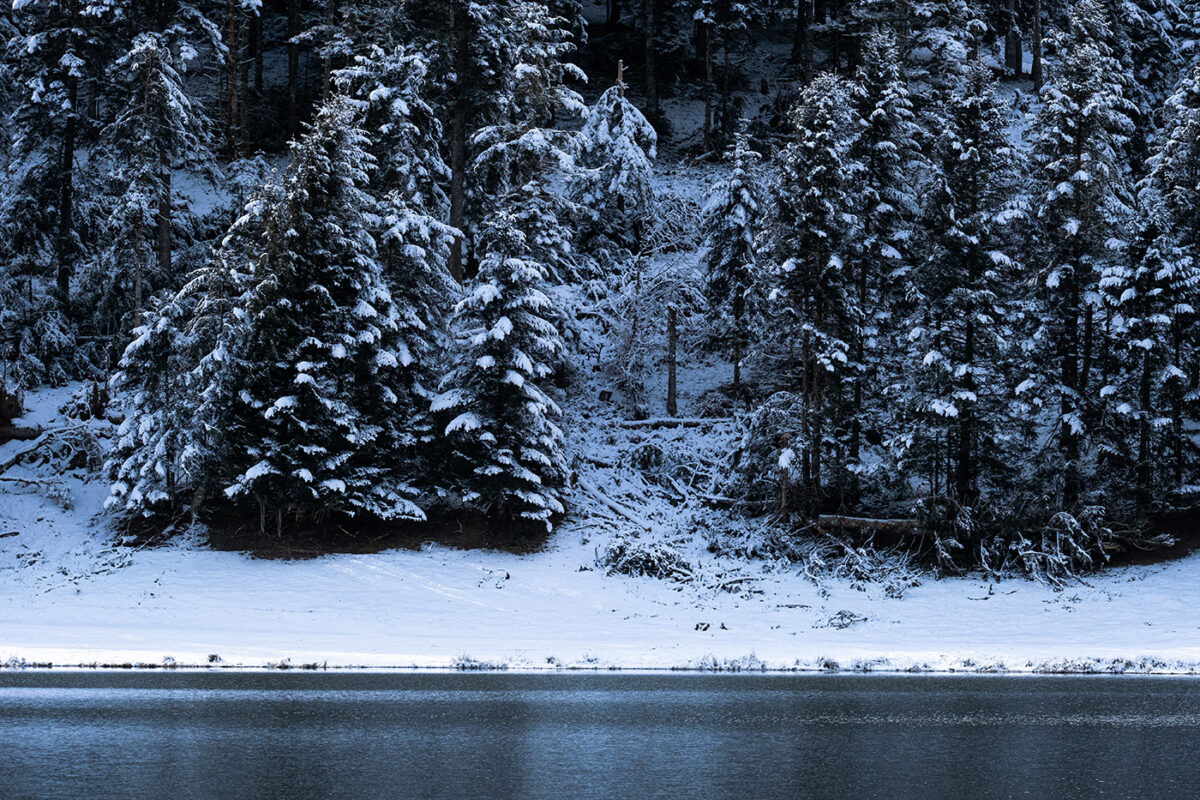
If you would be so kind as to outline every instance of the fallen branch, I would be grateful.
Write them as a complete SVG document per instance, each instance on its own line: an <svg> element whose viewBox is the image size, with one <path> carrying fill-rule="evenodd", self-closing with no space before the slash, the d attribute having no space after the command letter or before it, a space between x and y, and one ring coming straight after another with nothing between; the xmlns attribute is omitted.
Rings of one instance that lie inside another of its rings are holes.
<svg viewBox="0 0 1200 800"><path fill-rule="evenodd" d="M586 492L608 509L627 520L637 525L648 532L652 530L652 526L647 522L639 517L631 510L626 508L610 498L591 481L580 476L579 484Z"/></svg>
<svg viewBox="0 0 1200 800"><path fill-rule="evenodd" d="M628 429L652 429L675 428L692 428L723 423L733 422L733 418L660 418L641 420L628 420L620 422L620 427Z"/></svg>
<svg viewBox="0 0 1200 800"><path fill-rule="evenodd" d="M885 532L916 533L919 523L918 519L878 519L832 515L820 515L817 520L818 527L825 529L838 529Z"/></svg>
<svg viewBox="0 0 1200 800"><path fill-rule="evenodd" d="M64 434L70 433L87 428L86 423L68 427L46 430L36 437L29 446L18 452L0 465L0 475L22 461L26 457L35 452L48 442L57 438Z"/></svg>

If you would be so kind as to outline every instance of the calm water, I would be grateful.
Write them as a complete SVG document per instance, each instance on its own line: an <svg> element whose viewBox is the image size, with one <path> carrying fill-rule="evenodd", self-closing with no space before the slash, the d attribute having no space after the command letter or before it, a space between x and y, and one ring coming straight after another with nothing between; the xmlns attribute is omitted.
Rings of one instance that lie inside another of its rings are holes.
<svg viewBox="0 0 1200 800"><path fill-rule="evenodd" d="M504 798L904 798L1191 798L1200 793L1200 679L823 676L418 674L0 673L0 798L19 798Z"/></svg>

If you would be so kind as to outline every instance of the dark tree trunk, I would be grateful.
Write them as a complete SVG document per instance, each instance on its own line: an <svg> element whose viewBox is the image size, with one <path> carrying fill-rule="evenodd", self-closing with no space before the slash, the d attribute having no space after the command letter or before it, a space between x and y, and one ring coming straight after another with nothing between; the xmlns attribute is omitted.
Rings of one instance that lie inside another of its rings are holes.
<svg viewBox="0 0 1200 800"><path fill-rule="evenodd" d="M57 249L58 267L56 279L62 305L65 310L69 303L70 284L73 273L74 250L73 243L73 184L79 97L78 78L69 74L65 80L70 108L65 116L62 158L60 169L61 191L57 232Z"/></svg>
<svg viewBox="0 0 1200 800"><path fill-rule="evenodd" d="M645 73L646 115L652 120L656 120L660 115L656 62L656 48L658 44L658 0L645 0Z"/></svg>
<svg viewBox="0 0 1200 800"><path fill-rule="evenodd" d="M289 0L287 27L288 42L287 47L288 71L287 126L287 135L289 139L295 139L299 131L299 88L300 46L296 38L300 33L302 0Z"/></svg>
<svg viewBox="0 0 1200 800"><path fill-rule="evenodd" d="M1150 509L1152 493L1151 478L1152 469L1150 448L1151 444L1151 398L1152 368L1150 351L1146 349L1143 353L1143 360L1140 378L1139 395L1141 416L1139 422L1139 440L1136 473L1136 493L1135 498L1138 517L1144 517Z"/></svg>
<svg viewBox="0 0 1200 800"><path fill-rule="evenodd" d="M251 31L250 36L254 62L254 89L256 96L262 97L263 89L264 48L263 33L263 22L261 13L254 13L251 18Z"/></svg>
<svg viewBox="0 0 1200 800"><path fill-rule="evenodd" d="M327 48L322 62L323 76L323 97L327 98L331 96L332 92L332 79L333 65L331 55ZM334 27L336 16L336 0L326 0L326 21L327 31L332 31Z"/></svg>
<svg viewBox="0 0 1200 800"><path fill-rule="evenodd" d="M1006 66L1014 76L1020 77L1023 69L1023 50L1017 10L1017 0L1006 0L1006 25L1005 50Z"/></svg>
<svg viewBox="0 0 1200 800"><path fill-rule="evenodd" d="M226 147L227 157L231 160L238 158L240 137L240 111L239 107L240 93L240 41L238 19L240 12L236 0L230 0L227 15L227 27L226 36L228 76L227 87L229 101L226 128Z"/></svg>
<svg viewBox="0 0 1200 800"><path fill-rule="evenodd" d="M160 273L164 276L169 277L173 274L172 267L172 243L171 232L172 210L172 192L171 173L169 168L163 172L161 192L159 197L156 219L157 265Z"/></svg>
<svg viewBox="0 0 1200 800"><path fill-rule="evenodd" d="M1042 56L1042 7L1041 0L1034 0L1032 15L1032 29L1031 33L1032 61L1031 74L1036 92L1040 92L1044 82Z"/></svg>
<svg viewBox="0 0 1200 800"><path fill-rule="evenodd" d="M672 303L668 310L668 353L667 357L668 375L668 382L666 404L667 413L671 416L676 416L678 411L677 374L678 316L677 307Z"/></svg>
<svg viewBox="0 0 1200 800"><path fill-rule="evenodd" d="M468 78L470 67L470 20L465 8L460 7L454 13L454 58L456 77L454 89L450 137L450 157L451 176L450 199L450 224L462 234L465 224L467 151L467 128L469 112ZM460 283L464 278L465 244L463 235L458 235L453 242L448 266L452 277Z"/></svg>

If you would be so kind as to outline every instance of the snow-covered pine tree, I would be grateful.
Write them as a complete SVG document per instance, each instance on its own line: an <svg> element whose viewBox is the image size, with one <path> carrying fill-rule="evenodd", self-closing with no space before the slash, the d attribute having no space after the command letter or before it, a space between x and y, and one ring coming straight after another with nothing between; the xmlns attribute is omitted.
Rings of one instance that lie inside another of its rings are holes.
<svg viewBox="0 0 1200 800"><path fill-rule="evenodd" d="M462 233L452 249L450 265L452 276L461 281L465 274L474 227L487 215L487 203L479 203L481 190L473 185L471 170L480 149L475 136L482 129L525 116L520 99L513 96L514 83L547 78L560 82L566 66L557 62L571 45L566 21L550 12L544 0L410 0L404 8L405 30L411 41L430 55L433 83L440 89L433 101L440 118L446 121L447 159L451 172L449 190L451 226ZM534 73L526 74L523 65L538 65ZM544 55L551 60L538 61Z"/></svg>
<svg viewBox="0 0 1200 800"><path fill-rule="evenodd" d="M433 402L433 411L449 420L444 431L452 450L452 460L466 506L482 511L496 524L524 520L550 525L552 518L564 511L560 495L566 472L561 431L553 420L561 413L542 388L563 345L551 316L552 304L541 288L545 279L544 267L528 258L528 248L515 220L501 209L485 225L480 243L483 256L476 286L457 306L458 324L465 337L455 368L445 379L442 394Z"/></svg>
<svg viewBox="0 0 1200 800"><path fill-rule="evenodd" d="M172 169L187 166L206 173L216 167L210 144L210 123L202 107L192 101L184 85L185 58L196 54L188 42L170 42L180 30L170 29L164 33L140 33L129 48L110 68L117 116L100 134L103 157L113 166L110 177L112 205L104 222L104 245L81 278L81 292L91 310L94 328L108 334L120 330L128 312L141 310L144 297L165 286L174 291L175 276L172 264Z"/></svg>
<svg viewBox="0 0 1200 800"><path fill-rule="evenodd" d="M1200 271L1182 249L1174 246L1153 206L1146 202L1141 207L1137 227L1125 259L1108 263L1100 283L1106 300L1117 311L1111 323L1114 366L1102 393L1113 407L1115 419L1108 422L1103 431L1105 463L1104 477L1112 489L1107 495L1114 506L1132 500L1137 518L1142 518L1164 503L1166 490L1177 493L1184 487L1184 463L1194 460L1195 447L1182 432L1183 400L1190 387L1185 383L1191 355L1184 342L1195 323L1196 310L1200 305ZM1144 201L1153 199L1143 194Z"/></svg>
<svg viewBox="0 0 1200 800"><path fill-rule="evenodd" d="M1037 167L1032 216L1038 263L1041 330L1034 337L1041 344L1040 382L1058 408L1052 427L1059 455L1049 467L1048 478L1059 480L1061 507L1073 508L1086 490L1083 458L1091 426L1099 413L1094 399L1096 355L1104 329L1097 319L1100 310L1099 275L1116 255L1112 245L1119 245L1130 213L1130 189L1123 153L1132 129L1120 63L1104 47L1108 22L1101 0L1081 0L1072 7L1067 26L1054 39L1060 61L1042 92L1043 107L1034 121L1034 162Z"/></svg>
<svg viewBox="0 0 1200 800"><path fill-rule="evenodd" d="M795 133L782 156L769 232L770 253L780 268L778 298L781 337L785 338L783 360L779 367L791 378L790 385L798 391L804 411L792 450L800 455L796 491L790 495L803 513L816 514L825 501L849 486L846 442L852 422L850 392L855 366L850 345L863 320L857 304L854 277L846 265L858 221L854 215L853 193L860 167L849 156L859 129L846 80L824 73L805 88L792 115Z"/></svg>
<svg viewBox="0 0 1200 800"><path fill-rule="evenodd" d="M626 99L624 82L619 75L617 84L605 91L590 110L582 130L582 164L585 169L573 183L574 196L580 204L592 211L596 221L589 236L600 237L601 243L591 243L595 249L601 249L606 241L636 253L640 249L646 223L654 208L653 161L657 152L657 135L653 127L635 106Z"/></svg>
<svg viewBox="0 0 1200 800"><path fill-rule="evenodd" d="M902 472L920 479L931 496L948 498L963 506L974 506L986 489L995 489L1012 465L1003 459L1014 431L1009 415L1007 367L1013 287L1020 282L1005 237L1010 205L1018 186L1015 165L1018 157L1006 137L1007 119L988 68L977 61L969 66L964 85L952 98L945 113L949 124L936 143L934 177L924 204L924 236L919 249L923 257L915 263L910 286L916 303L905 322L906 371L896 383L899 431L892 439Z"/></svg>
<svg viewBox="0 0 1200 800"><path fill-rule="evenodd" d="M853 419L849 445L849 460L861 469L862 431L879 427L878 388L889 383L886 365L897 361L879 353L879 342L888 341L901 314L903 275L911 263L915 220L918 213L918 184L924 167L920 144L921 136L901 68L895 34L885 28L868 35L863 45L863 63L852 85L852 99L860 131L849 157L861 165L855 201L859 225L847 266L854 274L856 301L864 317L852 341L852 357L859 370L853 377Z"/></svg>
<svg viewBox="0 0 1200 800"><path fill-rule="evenodd" d="M105 473L112 485L105 507L133 517L175 514L183 495L192 487L181 464L191 431L192 398L188 393L189 357L191 353L185 329L187 317L186 298L168 295L151 299L119 363L120 370L114 378L114 388L124 395L125 418L104 468Z"/></svg>
<svg viewBox="0 0 1200 800"><path fill-rule="evenodd" d="M1183 76L1163 108L1163 123L1159 146L1148 161L1149 171L1145 184L1151 192L1150 200L1157 206L1156 210L1179 246L1183 247L1193 261L1200 265L1200 64Z"/></svg>
<svg viewBox="0 0 1200 800"><path fill-rule="evenodd" d="M11 81L13 106L6 108L5 178L0 198L0 323L15 336L16 346L2 354L14 364L12 374L21 385L31 386L43 382L61 384L82 365L77 363L76 328L70 299L76 269L88 253L80 231L89 228L93 215L87 191L94 171L76 155L90 145L92 130L83 109L105 56L107 10L72 0L19 0L13 3L5 52L6 81Z"/></svg>
<svg viewBox="0 0 1200 800"><path fill-rule="evenodd" d="M13 6L17 35L7 42L6 56L19 94L11 125L13 136L9 158L11 181L0 214L6 228L3 244L11 261L10 268L48 277L57 290L61 307L65 311L74 269L83 251L76 222L77 189L82 180L78 173L77 152L84 140L86 121L83 111L84 90L102 60L102 28L106 19L88 4L69 0L17 0Z"/></svg>
<svg viewBox="0 0 1200 800"><path fill-rule="evenodd" d="M388 51L373 47L335 75L335 83L360 110L374 167L365 188L377 205L377 212L368 223L378 248L378 258L397 310L399 373L394 387L398 396L394 409L407 453L405 461L414 464L422 462L415 451L418 442L427 440L433 433L427 414L447 345L447 311L457 290L448 272L448 261L455 232L442 222L450 212L445 190L450 172L439 151L441 126L426 99L427 62L424 56L401 47Z"/></svg>
<svg viewBox="0 0 1200 800"><path fill-rule="evenodd" d="M261 198L260 225L247 256L250 285L244 299L244 322L226 333L220 345L225 353L235 353L249 368L236 377L237 392L224 416L233 477L224 493L238 507L256 502L262 527L284 528L285 518L322 520L326 515L364 515L386 519L416 519L424 516L403 473L408 420L397 417L396 406L403 386L400 317L385 280L369 225L379 209L366 190L371 159L353 106L337 96L321 108L312 127L295 146L281 188Z"/></svg>
<svg viewBox="0 0 1200 800"><path fill-rule="evenodd" d="M744 126L736 133L734 145L730 149L730 169L712 188L703 212L707 249L702 257L706 280L705 288L716 339L730 348L733 367L733 395L740 399L742 387L742 362L749 344L750 314L752 310L751 294L760 283L755 242L760 222L760 188L753 169L761 156L751 148L748 134Z"/></svg>

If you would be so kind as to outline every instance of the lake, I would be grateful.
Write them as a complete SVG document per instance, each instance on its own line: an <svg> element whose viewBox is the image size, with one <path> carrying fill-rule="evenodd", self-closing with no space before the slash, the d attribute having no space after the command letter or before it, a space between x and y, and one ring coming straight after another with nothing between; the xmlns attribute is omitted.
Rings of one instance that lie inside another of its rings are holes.
<svg viewBox="0 0 1200 800"><path fill-rule="evenodd" d="M1168 678L638 674L101 672L0 672L0 798L289 798L688 798L1056 798L1182 798L1195 796L1200 782L1200 680Z"/></svg>

